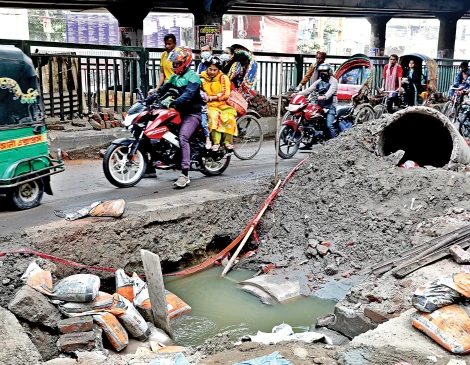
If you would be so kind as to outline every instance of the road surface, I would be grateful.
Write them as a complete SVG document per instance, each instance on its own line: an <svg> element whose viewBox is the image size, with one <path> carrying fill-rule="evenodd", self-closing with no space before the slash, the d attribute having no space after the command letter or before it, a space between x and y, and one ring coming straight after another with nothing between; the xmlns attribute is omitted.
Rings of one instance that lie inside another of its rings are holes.
<svg viewBox="0 0 470 365"><path fill-rule="evenodd" d="M133 202L145 199L159 197L168 197L179 192L172 185L179 175L179 171L157 171L158 178L142 179L137 186L125 189L119 189L110 184L104 177L101 160L66 161L65 171L51 177L51 183L54 196L45 195L40 206L26 211L11 211L7 210L5 197L0 196L0 229L3 236L18 232L27 227L36 226L60 219L53 213L57 210L70 212L86 206L95 201L121 198L128 202ZM274 164L275 158L273 141L266 141L257 156L251 160L245 161L240 160L233 156L230 165L223 175L214 177L207 177L196 171L190 172L191 184L185 191L207 189L221 192L231 186L242 186L246 184L267 183L266 177L261 181L256 178L274 174ZM280 159L279 168L281 172L291 170L299 161L308 156L307 152L299 151L292 159L286 160Z"/></svg>

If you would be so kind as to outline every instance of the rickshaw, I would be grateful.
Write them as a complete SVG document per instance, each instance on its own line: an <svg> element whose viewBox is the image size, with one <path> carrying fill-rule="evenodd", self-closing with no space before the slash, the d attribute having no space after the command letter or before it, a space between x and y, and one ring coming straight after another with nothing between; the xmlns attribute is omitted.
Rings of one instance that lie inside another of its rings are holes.
<svg viewBox="0 0 470 365"><path fill-rule="evenodd" d="M417 105L425 106L429 106L439 110L441 108L437 105L431 105L435 103L431 95L436 92L437 88L438 65L435 60L427 56L416 53L401 56L399 62L403 69L403 75L406 75L409 69L409 63L412 59L415 64L415 71L420 75L421 83L418 91L417 100ZM376 117L380 117L386 110L386 97L384 97L381 104L374 107L376 113ZM407 106L405 103L401 103L399 108L403 108Z"/></svg>
<svg viewBox="0 0 470 365"><path fill-rule="evenodd" d="M32 61L19 49L8 46L0 46L0 194L4 194L13 206L19 209L29 209L39 205L44 193L51 195L50 176L63 171L64 167L59 149L57 159L52 159L49 154L47 140L37 76Z"/></svg>

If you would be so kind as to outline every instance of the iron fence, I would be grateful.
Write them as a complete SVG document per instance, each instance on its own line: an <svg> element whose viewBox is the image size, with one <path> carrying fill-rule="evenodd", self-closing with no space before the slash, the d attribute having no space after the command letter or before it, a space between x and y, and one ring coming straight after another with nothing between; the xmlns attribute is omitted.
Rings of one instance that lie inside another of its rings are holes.
<svg viewBox="0 0 470 365"><path fill-rule="evenodd" d="M50 42L7 40L0 40L0 44L18 47L31 57L37 68L40 87L44 102L45 115L56 116L63 120L90 113L103 108L109 108L117 112L125 111L133 104L137 96L134 90L139 87L145 94L159 82L160 60L163 49L148 49L137 47L88 45L80 44L62 44ZM255 89L267 97L285 92L292 86L298 85L310 66L316 60L310 55L254 52L259 66ZM455 78L460 60L439 60L438 79L438 91L446 93ZM381 86L383 66L388 62L386 57L372 57L374 75L373 86ZM328 61L335 71L349 56L345 56L328 56ZM280 61L283 60L283 70L282 89L279 90ZM191 66L196 69L198 60Z"/></svg>

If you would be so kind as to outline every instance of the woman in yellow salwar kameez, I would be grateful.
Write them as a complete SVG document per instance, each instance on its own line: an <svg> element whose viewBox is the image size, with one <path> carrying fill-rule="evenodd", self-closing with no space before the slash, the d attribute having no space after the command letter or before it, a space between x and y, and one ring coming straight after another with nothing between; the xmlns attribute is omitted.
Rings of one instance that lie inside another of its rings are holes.
<svg viewBox="0 0 470 365"><path fill-rule="evenodd" d="M212 57L207 63L208 69L200 74L202 82L202 88L208 97L207 105L208 109L208 126L211 133L213 144L212 151L218 151L223 136L223 142L227 150L233 150L233 136L237 134L236 118L237 114L236 110L231 106L227 104L231 90L229 77L222 73L221 70L223 63L218 57Z"/></svg>

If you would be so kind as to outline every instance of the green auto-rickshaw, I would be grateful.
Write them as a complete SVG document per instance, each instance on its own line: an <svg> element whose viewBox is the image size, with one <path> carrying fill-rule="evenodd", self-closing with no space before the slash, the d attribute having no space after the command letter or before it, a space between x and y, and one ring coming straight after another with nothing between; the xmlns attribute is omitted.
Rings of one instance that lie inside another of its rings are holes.
<svg viewBox="0 0 470 365"><path fill-rule="evenodd" d="M28 209L39 205L44 192L51 196L50 175L63 171L64 167L59 150L57 160L52 159L49 154L41 100L36 73L32 61L19 49L7 46L0 46L0 194L5 194L16 209Z"/></svg>

